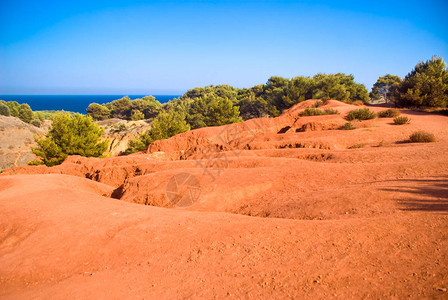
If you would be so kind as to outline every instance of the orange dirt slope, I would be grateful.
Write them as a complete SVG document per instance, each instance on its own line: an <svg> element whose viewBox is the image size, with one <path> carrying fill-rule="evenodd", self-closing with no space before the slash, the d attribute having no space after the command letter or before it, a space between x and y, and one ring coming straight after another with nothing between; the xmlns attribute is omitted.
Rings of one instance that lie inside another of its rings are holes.
<svg viewBox="0 0 448 300"><path fill-rule="evenodd" d="M0 299L56 298L80 298L144 299L153 298L297 298L447 298L448 283L448 118L440 115L402 110L402 114L411 118L411 125L395 126L390 118L354 122L358 130L336 130L345 123L344 116L349 110L361 108L332 100L322 106L338 109L339 115L300 117L300 111L314 104L314 99L299 104L277 118L254 119L238 124L194 130L150 145L148 153L100 159L71 156L62 165L50 168L28 166L5 170L0 179ZM405 142L415 130L425 130L435 134L437 142L428 144L413 144ZM172 188L186 178L189 184ZM181 205L177 196L189 200ZM371 107L376 112L385 108Z"/></svg>

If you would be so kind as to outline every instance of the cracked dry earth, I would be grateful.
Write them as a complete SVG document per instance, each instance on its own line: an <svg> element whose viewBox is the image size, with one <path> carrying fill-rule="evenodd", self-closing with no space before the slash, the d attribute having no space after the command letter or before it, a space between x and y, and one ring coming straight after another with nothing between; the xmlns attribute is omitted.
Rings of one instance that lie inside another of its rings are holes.
<svg viewBox="0 0 448 300"><path fill-rule="evenodd" d="M146 153L101 159L70 157L62 165L50 168L26 166L5 170L0 178L0 298L5 299L74 299L223 298L307 299L316 298L352 299L405 298L448 298L448 117L439 115L403 110L402 114L412 118L409 125L397 126L388 118L355 122L356 130L336 130L345 123L344 117L349 110L360 108L332 100L323 105L339 110L339 115L300 117L299 113L316 102L311 100L298 104L278 118L251 120L238 124L194 130L151 144ZM201 191L190 206L177 208L167 196L167 185L173 177L184 173L196 180ZM426 144L406 142L410 133L423 129L436 135L437 142ZM378 112L385 108L369 107Z"/></svg>

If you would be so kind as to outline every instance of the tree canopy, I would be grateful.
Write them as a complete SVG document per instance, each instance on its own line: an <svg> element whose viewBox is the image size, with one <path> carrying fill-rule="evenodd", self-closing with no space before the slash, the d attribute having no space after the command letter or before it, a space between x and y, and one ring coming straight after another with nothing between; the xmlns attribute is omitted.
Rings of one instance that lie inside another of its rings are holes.
<svg viewBox="0 0 448 300"><path fill-rule="evenodd" d="M151 119L158 115L162 109L162 104L154 99L152 96L147 96L140 99L131 100L128 96L124 97L105 104L91 103L86 110L88 115L89 115L96 120L103 120L111 118L117 118L129 120Z"/></svg>
<svg viewBox="0 0 448 300"><path fill-rule="evenodd" d="M373 86L369 97L379 100L382 96L387 104L391 96L393 89L397 88L400 83L401 83L401 79L399 76L388 74L386 74L386 75L379 77Z"/></svg>
<svg viewBox="0 0 448 300"><path fill-rule="evenodd" d="M93 120L90 116L86 116L79 114L72 114L65 112L55 113L52 119L52 126L45 138L37 139L36 141L38 145L36 148L33 148L33 153L42 158L44 165L51 166L62 163L68 155L78 155L90 157L97 157L102 155L107 148L108 141L100 141L103 131Z"/></svg>
<svg viewBox="0 0 448 300"><path fill-rule="evenodd" d="M448 104L448 73L447 66L441 57L435 56L429 60L418 63L415 67L403 80L393 92L393 97L396 104L402 107L408 106L427 107L446 107Z"/></svg>

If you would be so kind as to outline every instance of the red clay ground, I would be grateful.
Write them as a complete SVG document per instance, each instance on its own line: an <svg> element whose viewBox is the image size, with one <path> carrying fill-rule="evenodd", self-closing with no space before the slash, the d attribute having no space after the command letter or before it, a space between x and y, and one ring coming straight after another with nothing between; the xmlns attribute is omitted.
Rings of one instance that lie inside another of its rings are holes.
<svg viewBox="0 0 448 300"><path fill-rule="evenodd" d="M299 112L316 101L305 101L278 118L252 120L239 124L195 130L153 144L145 154L99 159L72 157L58 167L22 167L6 170L0 178L0 298L11 298L207 298L447 298L448 283L448 117L408 111L401 112L412 119L409 125L395 126L389 118L354 123L358 130L335 130L346 122L343 118L348 111L359 108L331 100L324 107L333 107L340 111L340 115L299 117ZM197 179L200 194L188 208L175 207L166 194L170 180L179 173L191 174ZM420 129L434 133L438 141L428 144L405 143L411 133ZM385 108L370 108L378 112Z"/></svg>

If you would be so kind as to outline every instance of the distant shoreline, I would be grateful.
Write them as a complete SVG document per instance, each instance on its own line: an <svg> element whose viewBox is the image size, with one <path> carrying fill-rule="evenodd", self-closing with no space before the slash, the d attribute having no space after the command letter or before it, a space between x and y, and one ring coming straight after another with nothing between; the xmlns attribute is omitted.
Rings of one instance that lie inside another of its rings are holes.
<svg viewBox="0 0 448 300"><path fill-rule="evenodd" d="M86 114L86 109L90 103L98 103L100 104L105 103L128 96L132 99L141 98L149 95L0 95L0 100L11 101L16 101L20 103L28 103L31 107L33 111L52 110L61 110L75 112L83 114ZM172 99L180 97L182 95L153 95L160 103L166 103Z"/></svg>

